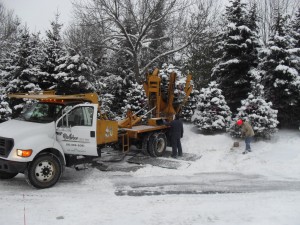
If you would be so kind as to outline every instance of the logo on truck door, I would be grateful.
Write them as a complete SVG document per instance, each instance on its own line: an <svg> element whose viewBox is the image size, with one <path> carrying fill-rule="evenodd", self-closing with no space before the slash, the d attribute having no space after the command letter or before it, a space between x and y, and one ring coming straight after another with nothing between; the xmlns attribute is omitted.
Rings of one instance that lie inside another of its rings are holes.
<svg viewBox="0 0 300 225"><path fill-rule="evenodd" d="M72 134L68 134L64 133L63 136L64 139L68 141L73 141L78 140L78 137L76 137Z"/></svg>
<svg viewBox="0 0 300 225"><path fill-rule="evenodd" d="M111 125L110 127L106 127L105 133L105 137L112 137L113 135L113 129Z"/></svg>

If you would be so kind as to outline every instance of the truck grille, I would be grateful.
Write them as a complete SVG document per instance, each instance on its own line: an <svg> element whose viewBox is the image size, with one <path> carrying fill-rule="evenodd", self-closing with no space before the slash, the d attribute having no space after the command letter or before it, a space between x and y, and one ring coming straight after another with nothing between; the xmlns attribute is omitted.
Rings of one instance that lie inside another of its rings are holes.
<svg viewBox="0 0 300 225"><path fill-rule="evenodd" d="M5 157L7 157L11 151L14 145L14 143L13 139L9 138L0 137L0 156Z"/></svg>

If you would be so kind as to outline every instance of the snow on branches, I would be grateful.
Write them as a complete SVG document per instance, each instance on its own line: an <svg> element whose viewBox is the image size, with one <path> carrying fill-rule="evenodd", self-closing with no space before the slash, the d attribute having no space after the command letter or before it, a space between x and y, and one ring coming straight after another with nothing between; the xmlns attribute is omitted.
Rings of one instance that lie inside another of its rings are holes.
<svg viewBox="0 0 300 225"><path fill-rule="evenodd" d="M209 84L208 88L202 88L199 95L197 105L197 109L192 117L192 121L198 128L200 130L206 133L211 133L219 131L225 131L229 127L231 120L231 112L226 102L221 90L218 87L217 83L214 81Z"/></svg>

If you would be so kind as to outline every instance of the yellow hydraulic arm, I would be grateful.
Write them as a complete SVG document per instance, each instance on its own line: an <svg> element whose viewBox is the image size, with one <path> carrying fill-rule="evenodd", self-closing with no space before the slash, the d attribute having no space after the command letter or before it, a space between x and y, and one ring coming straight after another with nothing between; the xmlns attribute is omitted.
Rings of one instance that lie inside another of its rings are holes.
<svg viewBox="0 0 300 225"><path fill-rule="evenodd" d="M94 104L98 104L98 95L95 93L80 94L70 95L55 95L55 91L45 91L39 94L21 93L9 94L8 97L11 98L19 98L23 99L24 98L28 99L43 100L54 101L58 100L62 101L73 100L77 100L88 101Z"/></svg>
<svg viewBox="0 0 300 225"><path fill-rule="evenodd" d="M174 93L176 77L176 73L172 72L170 75L169 84L167 92L167 98L165 101L162 97L161 90L161 79L158 75L158 69L155 69L153 73L147 76L147 80L144 84L144 88L147 96L150 108L156 107L155 113L152 115L157 118L162 117L166 117L170 122L172 119L174 114L179 113L182 107L186 102L192 90L191 80L192 76L189 74L187 77L185 86L184 91L186 95L183 101L180 105L174 106Z"/></svg>

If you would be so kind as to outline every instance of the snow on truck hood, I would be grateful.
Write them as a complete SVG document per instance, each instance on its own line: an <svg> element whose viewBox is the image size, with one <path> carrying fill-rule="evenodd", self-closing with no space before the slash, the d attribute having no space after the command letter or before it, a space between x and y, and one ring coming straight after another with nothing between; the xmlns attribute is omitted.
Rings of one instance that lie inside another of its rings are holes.
<svg viewBox="0 0 300 225"><path fill-rule="evenodd" d="M0 124L0 137L3 137L17 139L21 138L22 139L27 137L36 135L40 134L44 134L52 137L54 134L55 130L55 126L54 122L48 123L37 123L25 121L17 120L10 120Z"/></svg>

